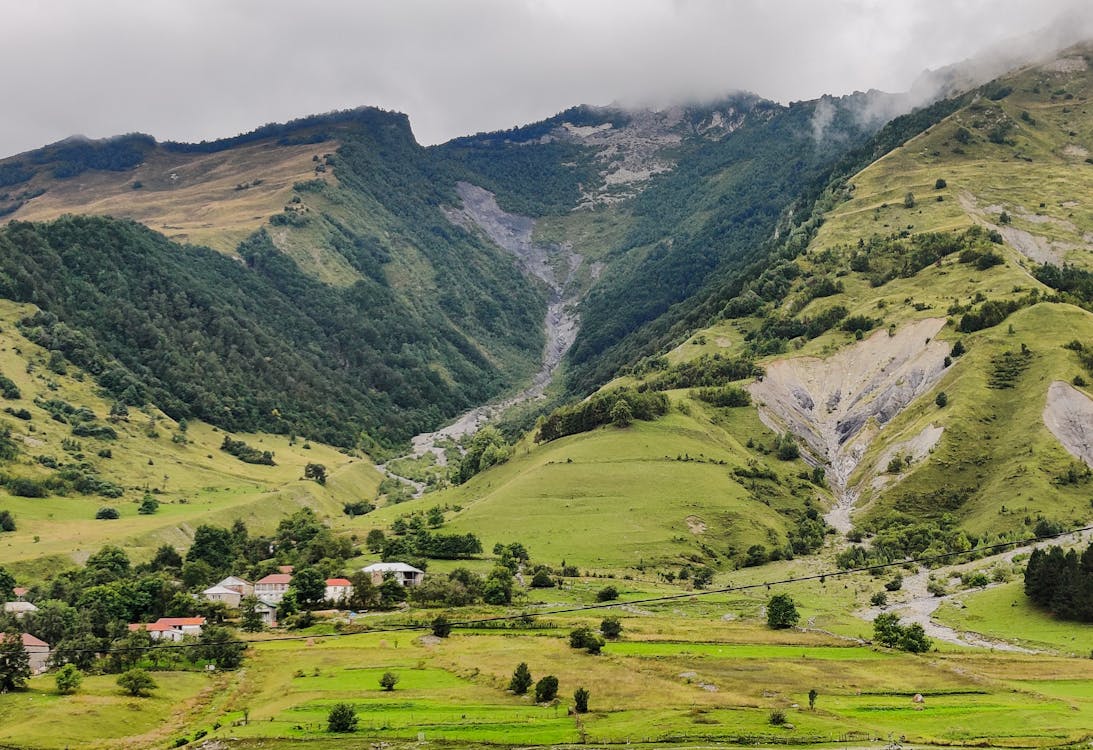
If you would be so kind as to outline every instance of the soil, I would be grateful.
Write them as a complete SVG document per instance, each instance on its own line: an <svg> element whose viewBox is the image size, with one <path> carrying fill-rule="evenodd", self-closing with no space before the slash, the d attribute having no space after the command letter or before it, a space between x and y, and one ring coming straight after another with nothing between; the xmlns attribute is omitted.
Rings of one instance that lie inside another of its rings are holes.
<svg viewBox="0 0 1093 750"><path fill-rule="evenodd" d="M1062 381L1054 381L1049 388L1046 405L1043 414L1043 420L1048 429L1070 454L1093 467L1093 400L1072 386Z"/></svg>

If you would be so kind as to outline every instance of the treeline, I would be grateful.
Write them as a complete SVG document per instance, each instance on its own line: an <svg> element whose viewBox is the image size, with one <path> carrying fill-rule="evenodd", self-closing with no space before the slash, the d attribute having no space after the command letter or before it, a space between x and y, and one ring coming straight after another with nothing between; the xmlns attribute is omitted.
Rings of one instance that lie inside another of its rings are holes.
<svg viewBox="0 0 1093 750"><path fill-rule="evenodd" d="M1035 604L1046 609L1059 618L1084 622L1093 622L1093 542L1081 553L1073 549L1065 552L1061 546L1051 546L1047 550L1037 549L1032 552L1025 571L1024 584L1025 593Z"/></svg>
<svg viewBox="0 0 1093 750"><path fill-rule="evenodd" d="M668 412L670 404L666 394L649 391L641 392L631 388L621 388L595 395L581 402L558 409L540 421L536 438L537 442L547 442L570 435L589 431L617 420L620 403L625 405L631 419L650 421Z"/></svg>

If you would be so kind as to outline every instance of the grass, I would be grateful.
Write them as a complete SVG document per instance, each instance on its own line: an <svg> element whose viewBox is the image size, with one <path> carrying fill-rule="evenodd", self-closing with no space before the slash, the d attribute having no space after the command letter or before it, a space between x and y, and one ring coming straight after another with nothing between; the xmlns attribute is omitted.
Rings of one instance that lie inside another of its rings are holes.
<svg viewBox="0 0 1093 750"><path fill-rule="evenodd" d="M938 621L956 628L1016 642L1034 648L1056 649L1088 658L1093 652L1093 644L1090 640L1090 626L1086 624L1061 620L1032 605L1024 594L1022 581L1013 581L999 586L961 596L955 601L946 602L938 610L935 616Z"/></svg>

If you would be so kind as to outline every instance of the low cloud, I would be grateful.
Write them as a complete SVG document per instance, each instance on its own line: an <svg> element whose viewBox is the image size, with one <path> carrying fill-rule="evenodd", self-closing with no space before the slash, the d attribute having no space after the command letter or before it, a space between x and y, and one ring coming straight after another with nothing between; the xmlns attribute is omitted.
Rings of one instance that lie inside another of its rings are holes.
<svg viewBox="0 0 1093 750"><path fill-rule="evenodd" d="M782 102L868 90L909 91L922 71L940 68L1051 22L1065 12L1082 20L1065 28L1088 31L1088 3L1069 0L925 0L911 4L878 0L741 0L730 3L710 0L490 0L369 2L324 0L304 4L282 0L66 0L38 0L32 3L6 3L0 28L0 65L5 72L4 114L0 121L0 154L10 154L79 133L95 137L140 130L162 139L197 140L232 135L266 122L361 105L374 105L409 113L418 139L426 143L541 119L574 104L707 98L744 89Z"/></svg>

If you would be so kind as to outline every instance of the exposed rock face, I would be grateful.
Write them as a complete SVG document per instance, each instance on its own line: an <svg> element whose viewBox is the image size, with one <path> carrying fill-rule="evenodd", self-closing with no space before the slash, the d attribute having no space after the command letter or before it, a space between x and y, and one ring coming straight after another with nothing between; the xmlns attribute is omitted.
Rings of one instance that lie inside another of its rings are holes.
<svg viewBox="0 0 1093 750"><path fill-rule="evenodd" d="M830 514L827 521L840 530L849 530L849 516L855 496L848 490L849 479L877 434L916 398L932 389L944 372L944 361L950 346L934 338L946 321L935 318L915 322L891 335L882 330L826 359L803 357L783 359L767 365L764 379L749 386L764 422L773 429L790 432L803 442L808 460L827 468L828 478L838 500L837 513Z"/></svg>
<svg viewBox="0 0 1093 750"><path fill-rule="evenodd" d="M1093 400L1065 382L1055 381L1049 387L1046 404L1043 414L1043 420L1048 429L1059 441L1068 452L1093 468Z"/></svg>

